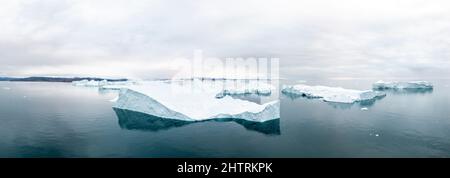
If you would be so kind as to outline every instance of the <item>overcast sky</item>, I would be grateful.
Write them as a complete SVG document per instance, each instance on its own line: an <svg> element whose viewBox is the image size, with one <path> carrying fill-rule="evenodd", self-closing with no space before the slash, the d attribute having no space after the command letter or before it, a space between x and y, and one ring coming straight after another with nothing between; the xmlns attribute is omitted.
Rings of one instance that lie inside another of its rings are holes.
<svg viewBox="0 0 450 178"><path fill-rule="evenodd" d="M274 1L256 0L252 1L232 0L220 1L206 0L29 0L0 0L0 76L97 76L143 78L169 78L177 71L168 61L177 58L192 58L195 49L203 50L205 56L224 58L229 57L275 57L281 60L281 77L299 79L331 78L338 79L365 78L375 78L380 79L393 77L418 79L429 78L444 78L450 76L450 2L446 0L437 1L429 0L378 0L374 1L354 0Z"/></svg>

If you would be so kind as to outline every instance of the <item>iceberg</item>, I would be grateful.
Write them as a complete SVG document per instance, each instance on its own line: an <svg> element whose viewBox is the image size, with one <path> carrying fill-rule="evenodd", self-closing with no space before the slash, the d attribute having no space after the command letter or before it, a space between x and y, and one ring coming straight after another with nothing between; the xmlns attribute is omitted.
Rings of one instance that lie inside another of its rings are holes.
<svg viewBox="0 0 450 178"><path fill-rule="evenodd" d="M95 81L97 80L82 80L80 81L74 81L73 80L72 85L76 86L93 87L98 87L109 84L107 80Z"/></svg>
<svg viewBox="0 0 450 178"><path fill-rule="evenodd" d="M302 96L309 98L320 98L327 102L344 103L351 103L367 101L386 96L386 94L381 92L369 90L363 90L365 91L358 90L346 89L338 87L316 86L311 86L299 84L300 85L295 85L291 86L287 85L283 86L282 93L295 95Z"/></svg>
<svg viewBox="0 0 450 178"><path fill-rule="evenodd" d="M268 82L254 81L246 82L242 81L234 82L226 81L224 85L224 89L219 93L216 96L216 98L222 98L226 96L241 95L253 94L265 96L269 96L275 88L275 87L267 83Z"/></svg>
<svg viewBox="0 0 450 178"><path fill-rule="evenodd" d="M419 81L401 82L386 82L381 80L373 84L373 89L379 90L388 89L433 89L433 85L429 82L425 81Z"/></svg>
<svg viewBox="0 0 450 178"><path fill-rule="evenodd" d="M136 82L128 81L114 81L100 80L102 81L94 80L88 80L84 79L86 80L77 81L73 81L72 84L72 85L76 86L89 87L97 87L101 89L119 90L119 89L123 88L123 86L136 84Z"/></svg>
<svg viewBox="0 0 450 178"><path fill-rule="evenodd" d="M235 99L230 96L226 96L222 98L216 98L217 93L221 92L220 87L208 87L197 81L193 81L194 86L177 86L177 84L169 84L162 82L154 82L143 85L135 85L122 88L119 93L119 97L113 108L139 112L162 118L186 121L200 121L216 119L242 119L254 122L263 122L280 118L280 101L276 100L261 104L239 99Z"/></svg>

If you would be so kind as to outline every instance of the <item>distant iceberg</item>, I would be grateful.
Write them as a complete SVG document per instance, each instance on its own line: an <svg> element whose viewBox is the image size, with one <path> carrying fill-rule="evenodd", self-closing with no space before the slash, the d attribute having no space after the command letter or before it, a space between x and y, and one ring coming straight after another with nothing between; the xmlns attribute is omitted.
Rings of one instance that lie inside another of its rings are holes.
<svg viewBox="0 0 450 178"><path fill-rule="evenodd" d="M73 80L72 85L76 86L93 87L98 87L109 84L107 80L96 81L98 80L82 80L80 81L74 81Z"/></svg>
<svg viewBox="0 0 450 178"><path fill-rule="evenodd" d="M174 84L169 84L162 82L158 82L148 83L144 85L138 85L128 86L121 89L118 100L113 107L118 109L122 109L139 112L162 118L173 119L185 121L201 121L213 119L242 119L255 122L263 122L280 118L280 102L277 100L261 104L239 99L235 99L230 96L226 96L220 99L216 98L217 93L221 92L220 87L208 87L197 81L193 81L194 86L176 87L176 91L174 91ZM194 88L199 90L189 92L188 91Z"/></svg>
<svg viewBox="0 0 450 178"><path fill-rule="evenodd" d="M379 90L388 89L433 89L433 85L429 82L425 81L419 81L401 82L391 82L379 81L373 84L373 89Z"/></svg>
<svg viewBox="0 0 450 178"><path fill-rule="evenodd" d="M226 80L224 84L224 88L221 92L216 95L216 98L222 98L226 96L240 95L253 94L266 96L271 95L272 91L273 89L274 91L275 87L265 82L258 81L242 82L244 81L233 82L235 81L229 82L231 81Z"/></svg>
<svg viewBox="0 0 450 178"><path fill-rule="evenodd" d="M365 101L372 100L377 98L386 96L386 94L381 92L376 91L368 90L363 91L359 90L346 89L338 87L316 86L311 86L299 84L299 85L288 86L283 86L282 92L286 94L290 94L302 96L309 98L320 98L327 102L344 103L352 103Z"/></svg>
<svg viewBox="0 0 450 178"><path fill-rule="evenodd" d="M86 80L74 81L73 80L72 85L76 86L89 87L98 87L102 89L108 89L117 90L123 87L123 86L135 84L137 82L127 81L116 81L98 80L88 80L84 79Z"/></svg>

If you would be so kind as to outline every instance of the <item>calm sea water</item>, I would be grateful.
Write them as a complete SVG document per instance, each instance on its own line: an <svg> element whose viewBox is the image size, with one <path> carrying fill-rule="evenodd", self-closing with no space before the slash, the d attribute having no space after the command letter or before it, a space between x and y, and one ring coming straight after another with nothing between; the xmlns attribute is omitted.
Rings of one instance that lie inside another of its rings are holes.
<svg viewBox="0 0 450 178"><path fill-rule="evenodd" d="M403 92L387 91L388 96L374 102L349 105L332 104L317 100L281 95L281 118L265 123L225 120L194 123L170 121L160 119L140 113L112 109L113 103L109 101L117 96L116 92L100 91L94 88L75 87L65 83L13 82L0 82L0 157L450 157L450 106L449 81L434 81L435 89L431 91ZM307 84L319 84L360 89L369 89L372 81L329 81L327 82L312 82ZM369 110L363 111L363 106Z"/></svg>

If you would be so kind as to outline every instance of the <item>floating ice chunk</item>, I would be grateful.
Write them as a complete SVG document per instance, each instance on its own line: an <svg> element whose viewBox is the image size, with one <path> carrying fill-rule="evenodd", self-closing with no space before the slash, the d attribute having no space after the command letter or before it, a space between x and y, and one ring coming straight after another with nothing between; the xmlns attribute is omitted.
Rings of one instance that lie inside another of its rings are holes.
<svg viewBox="0 0 450 178"><path fill-rule="evenodd" d="M381 90L384 89L433 89L433 85L429 82L425 81L419 81L401 82L386 82L381 80L373 84L373 89Z"/></svg>
<svg viewBox="0 0 450 178"><path fill-rule="evenodd" d="M380 92L369 90L362 91L358 90L346 89L338 87L316 86L311 86L299 84L300 85L288 86L283 86L282 93L289 94L298 95L310 98L322 98L325 102L347 103L351 103L365 101L374 99L385 96L386 94Z"/></svg>
<svg viewBox="0 0 450 178"><path fill-rule="evenodd" d="M224 87L223 91L217 94L215 98L222 98L228 95L243 95L248 94L267 95L271 95L272 91L275 87L265 82L259 81L252 81L248 82L238 81L240 82L225 81Z"/></svg>
<svg viewBox="0 0 450 178"><path fill-rule="evenodd" d="M361 107L361 111L367 111L369 109L367 107L363 107L362 109Z"/></svg>
<svg viewBox="0 0 450 178"><path fill-rule="evenodd" d="M118 102L116 101L120 98L119 97L115 97L117 98L114 98L108 101L113 102Z"/></svg>
<svg viewBox="0 0 450 178"><path fill-rule="evenodd" d="M174 119L188 121L197 121L226 118L233 119L243 119L256 122L262 122L280 118L279 104L279 100L272 101L264 104L259 104L226 96L220 99L215 97L219 90L210 90L199 87L188 87L202 90L195 92L171 92L171 84L159 83L155 83L151 84L130 86L122 89L119 94L119 98L113 108L129 110L143 113L163 118Z"/></svg>

